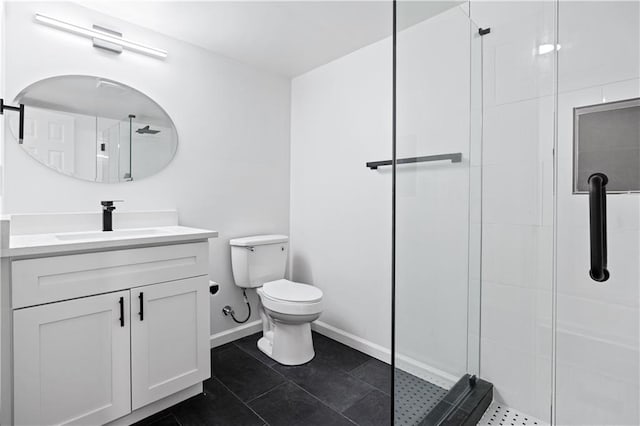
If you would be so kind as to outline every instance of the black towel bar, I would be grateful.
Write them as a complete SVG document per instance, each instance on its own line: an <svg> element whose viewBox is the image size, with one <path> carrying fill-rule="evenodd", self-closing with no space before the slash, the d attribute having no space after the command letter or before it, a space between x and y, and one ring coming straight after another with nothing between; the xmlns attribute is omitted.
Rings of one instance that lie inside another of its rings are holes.
<svg viewBox="0 0 640 426"><path fill-rule="evenodd" d="M444 161L449 160L453 163L458 163L462 161L462 153L450 153L448 154L442 154L426 156L404 158L395 160L397 164L403 164L425 162L440 161ZM386 160L382 161L367 162L365 166L373 170L377 169L380 166L387 166L393 164L392 160Z"/></svg>

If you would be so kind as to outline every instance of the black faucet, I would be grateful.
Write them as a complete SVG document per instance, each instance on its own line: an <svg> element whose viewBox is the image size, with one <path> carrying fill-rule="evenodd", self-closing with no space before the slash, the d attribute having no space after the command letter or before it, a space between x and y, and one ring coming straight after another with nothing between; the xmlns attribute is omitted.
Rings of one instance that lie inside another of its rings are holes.
<svg viewBox="0 0 640 426"><path fill-rule="evenodd" d="M112 224L112 211L116 209L113 202L122 202L122 200L115 200L111 201L101 201L101 205L103 206L103 232L109 231L113 231Z"/></svg>

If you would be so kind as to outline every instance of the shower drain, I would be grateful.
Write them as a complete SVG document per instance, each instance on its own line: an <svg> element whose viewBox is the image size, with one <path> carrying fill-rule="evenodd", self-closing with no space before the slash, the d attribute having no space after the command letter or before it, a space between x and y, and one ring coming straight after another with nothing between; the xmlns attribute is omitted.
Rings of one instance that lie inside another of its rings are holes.
<svg viewBox="0 0 640 426"><path fill-rule="evenodd" d="M538 425L543 426L548 424L538 419L520 412L495 401L488 407L478 424L484 426L519 426L523 425L527 426L534 425Z"/></svg>

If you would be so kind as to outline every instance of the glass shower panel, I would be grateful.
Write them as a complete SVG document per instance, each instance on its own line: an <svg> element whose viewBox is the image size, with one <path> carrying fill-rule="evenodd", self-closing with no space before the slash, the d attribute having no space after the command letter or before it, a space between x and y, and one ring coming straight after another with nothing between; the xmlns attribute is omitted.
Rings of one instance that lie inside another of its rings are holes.
<svg viewBox="0 0 640 426"><path fill-rule="evenodd" d="M493 383L495 404L539 424L551 422L553 315L553 242L554 136L555 108L554 97L556 6L555 1L480 1L471 3L471 17L480 27L492 29L490 33L482 37L482 85L483 89L482 132L482 243L481 339L480 377Z"/></svg>
<svg viewBox="0 0 640 426"><path fill-rule="evenodd" d="M468 4L463 2L399 1L396 5L396 146L395 219L394 398L395 424L404 425L419 424L453 385L467 373L477 374L479 366L479 311L481 212L480 127L481 121L479 34L468 15Z"/></svg>
<svg viewBox="0 0 640 426"><path fill-rule="evenodd" d="M571 1L561 0L558 4L558 40L557 203L556 316L555 423L565 425L640 425L639 401L640 369L640 298L640 195L637 191L640 166L640 121L635 106L640 95L640 1ZM589 178L600 172L608 178Z"/></svg>

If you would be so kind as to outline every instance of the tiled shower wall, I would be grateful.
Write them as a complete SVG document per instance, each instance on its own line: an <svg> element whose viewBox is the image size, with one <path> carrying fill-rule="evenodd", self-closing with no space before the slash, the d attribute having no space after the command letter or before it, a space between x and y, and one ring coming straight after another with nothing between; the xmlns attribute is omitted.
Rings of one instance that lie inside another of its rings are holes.
<svg viewBox="0 0 640 426"><path fill-rule="evenodd" d="M483 39L484 128L483 133L483 258L481 375L495 384L497 400L549 422L552 402L553 218L553 157L555 106L555 68L557 64L558 223L557 250L557 392L555 403L558 424L638 424L638 211L638 194L609 196L609 240L611 269L616 265L616 278L602 286L588 279L589 258L587 196L571 194L573 107L639 97L639 2L543 2L472 2L471 17L481 26L491 27L491 34ZM556 35L561 50L544 53L539 46L556 44Z"/></svg>
<svg viewBox="0 0 640 426"><path fill-rule="evenodd" d="M562 0L559 4L558 13L560 50L558 54L558 167L557 314L556 424L597 424L640 425L639 400L640 361L639 328L640 194L609 194L607 198L607 224L610 279L602 284L589 279L588 195L571 194L572 180L573 107L640 97L640 2L636 0L616 2L600 1L575 2ZM640 167L640 158L636 158L636 167Z"/></svg>

